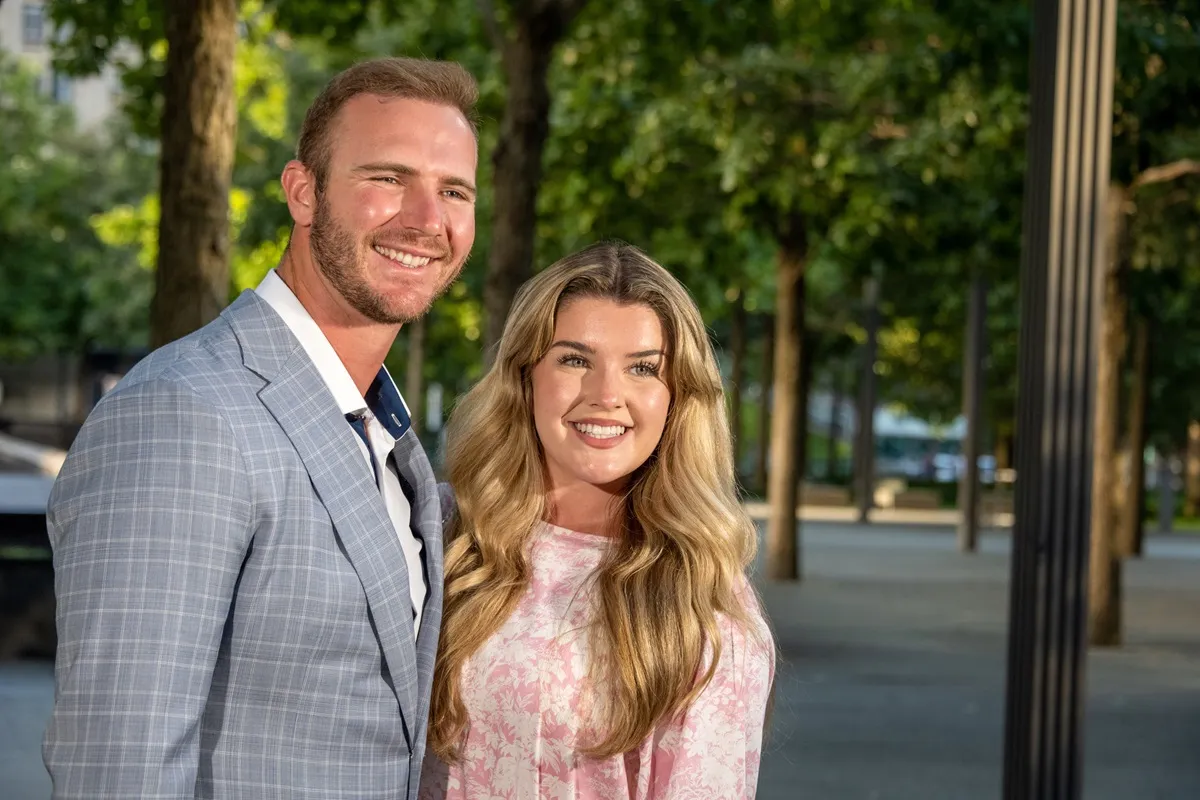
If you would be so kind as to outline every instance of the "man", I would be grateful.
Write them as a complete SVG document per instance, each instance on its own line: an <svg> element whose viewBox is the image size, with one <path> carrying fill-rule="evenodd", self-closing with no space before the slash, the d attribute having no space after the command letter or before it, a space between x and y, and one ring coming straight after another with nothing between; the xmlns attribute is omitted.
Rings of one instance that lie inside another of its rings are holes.
<svg viewBox="0 0 1200 800"><path fill-rule="evenodd" d="M285 167L281 181L294 224L290 245L277 270L201 330L148 356L95 408L73 446L50 498L48 523L54 551L59 633L55 706L43 749L57 798L415 798L424 750L431 679L442 606L441 514L434 476L383 361L403 323L419 317L460 272L473 242L477 142L472 120L476 83L460 66L431 61L386 59L359 64L336 77L308 110L296 158Z"/></svg>

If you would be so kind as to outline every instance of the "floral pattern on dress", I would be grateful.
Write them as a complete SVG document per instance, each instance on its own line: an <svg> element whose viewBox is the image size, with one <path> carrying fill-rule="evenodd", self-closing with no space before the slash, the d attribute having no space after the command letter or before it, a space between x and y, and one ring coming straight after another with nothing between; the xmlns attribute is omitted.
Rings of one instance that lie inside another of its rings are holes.
<svg viewBox="0 0 1200 800"><path fill-rule="evenodd" d="M589 655L587 628L593 613L593 578L610 539L576 532L542 523L531 542L532 575L529 588L512 615L463 668L462 689L470 720L461 763L448 766L431 753L426 755L419 800L737 800L754 797L760 763L764 718L775 670L773 640L756 604L750 606L756 637L722 616L722 654L711 682L682 716L662 725L635 750L607 759L586 758L577 752L595 704L587 686Z"/></svg>

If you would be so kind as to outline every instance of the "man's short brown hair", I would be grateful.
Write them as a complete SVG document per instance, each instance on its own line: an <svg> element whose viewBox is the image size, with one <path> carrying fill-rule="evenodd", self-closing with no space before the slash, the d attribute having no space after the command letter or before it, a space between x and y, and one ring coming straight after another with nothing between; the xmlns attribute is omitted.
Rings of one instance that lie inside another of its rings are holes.
<svg viewBox="0 0 1200 800"><path fill-rule="evenodd" d="M315 174L318 191L324 186L330 161L332 129L340 110L350 99L361 94L418 100L453 107L460 111L477 136L476 104L478 97L478 86L472 75L458 63L412 58L389 57L362 62L345 70L334 77L309 107L302 125L297 148L297 159Z"/></svg>

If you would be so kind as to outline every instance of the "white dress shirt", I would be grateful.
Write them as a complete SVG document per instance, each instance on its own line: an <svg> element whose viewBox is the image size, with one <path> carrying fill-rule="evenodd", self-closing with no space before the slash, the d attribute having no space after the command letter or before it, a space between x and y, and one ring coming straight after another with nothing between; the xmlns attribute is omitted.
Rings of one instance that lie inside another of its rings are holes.
<svg viewBox="0 0 1200 800"><path fill-rule="evenodd" d="M371 409L323 332L286 283L272 269L255 290L280 316L313 362L344 416L359 416L363 418L376 463L384 466L378 477L380 491L404 552L407 564L413 612L414 639L419 630L423 606L427 592L422 556L423 542L411 530L411 506L401 487L395 460L392 453L396 440ZM362 455L370 474L374 475L372 455L364 441L356 435ZM403 405L403 400L385 369L381 368L378 380L386 380ZM400 422L393 416L391 427L394 431Z"/></svg>

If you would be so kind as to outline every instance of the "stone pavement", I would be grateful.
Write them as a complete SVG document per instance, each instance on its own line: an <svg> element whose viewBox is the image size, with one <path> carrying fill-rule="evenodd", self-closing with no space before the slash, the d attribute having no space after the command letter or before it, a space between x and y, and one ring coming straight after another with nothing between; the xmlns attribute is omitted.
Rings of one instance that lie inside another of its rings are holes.
<svg viewBox="0 0 1200 800"><path fill-rule="evenodd" d="M952 527L877 524L869 527L809 520L802 528L805 580L798 584L763 583L761 588L783 652L771 730L757 797L770 800L989 800L1000 798L1003 729L1009 535L995 532L983 536L980 553L968 557L955 553ZM1126 567L1127 645L1121 650L1091 653L1087 666L1085 800L1196 800L1200 795L1200 537L1152 537L1146 558ZM52 675L49 663L0 664L0 799L35 800L49 795L38 746L52 699Z"/></svg>
<svg viewBox="0 0 1200 800"><path fill-rule="evenodd" d="M972 800L1001 797L1008 600L1008 533L985 534L979 554L964 557L955 551L953 528L867 527L808 522L802 534L806 578L801 584L761 583L762 593L776 630L783 659L771 740L765 755L758 797L782 800ZM1091 652L1086 668L1085 800L1195 800L1200 797L1200 597L1200 538L1151 538L1146 558L1126 565L1126 646L1120 650Z"/></svg>

